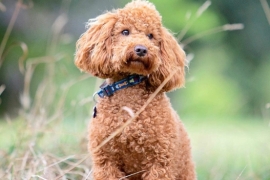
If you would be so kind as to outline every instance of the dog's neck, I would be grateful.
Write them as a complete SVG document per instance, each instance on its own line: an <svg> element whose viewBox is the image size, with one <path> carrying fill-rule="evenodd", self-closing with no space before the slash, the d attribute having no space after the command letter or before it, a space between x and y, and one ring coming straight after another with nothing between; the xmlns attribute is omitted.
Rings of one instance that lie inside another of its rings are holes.
<svg viewBox="0 0 270 180"><path fill-rule="evenodd" d="M130 75L117 81L115 79L108 82L108 80L103 83L100 87L100 90L95 94L97 94L102 98L104 98L106 96L110 97L111 96L117 91L123 89L133 86L134 86L141 83L142 82L146 79L146 77L141 75L133 74L134 75Z"/></svg>
<svg viewBox="0 0 270 180"><path fill-rule="evenodd" d="M121 80L131 75L129 74L118 74L110 78L108 78L105 80L107 84L112 84Z"/></svg>

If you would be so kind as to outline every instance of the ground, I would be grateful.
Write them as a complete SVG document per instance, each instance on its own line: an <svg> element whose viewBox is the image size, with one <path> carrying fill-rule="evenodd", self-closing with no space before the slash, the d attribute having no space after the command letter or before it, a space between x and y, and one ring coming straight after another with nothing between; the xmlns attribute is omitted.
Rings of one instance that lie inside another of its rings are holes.
<svg viewBox="0 0 270 180"><path fill-rule="evenodd" d="M256 119L230 118L208 118L188 117L182 117L191 138L194 159L197 167L198 180L216 180L221 179L254 180L258 179L263 180L268 180L270 177L270 169L269 165L270 159L270 129L269 122ZM87 121L67 119L53 122L39 129L39 131L33 132L33 128L29 127L23 119L17 119L12 121L0 121L0 159L4 159L0 164L0 179L3 175L7 177L18 176L45 178L58 176L62 174L71 179L75 179L83 176L85 179L90 178L91 163L89 158L80 163L81 159L87 158L86 142L83 138L87 135L86 129ZM37 166L39 162L43 157L43 166ZM15 169L21 169L19 174ZM15 162L19 162L16 167ZM48 175L43 175L44 171Z"/></svg>

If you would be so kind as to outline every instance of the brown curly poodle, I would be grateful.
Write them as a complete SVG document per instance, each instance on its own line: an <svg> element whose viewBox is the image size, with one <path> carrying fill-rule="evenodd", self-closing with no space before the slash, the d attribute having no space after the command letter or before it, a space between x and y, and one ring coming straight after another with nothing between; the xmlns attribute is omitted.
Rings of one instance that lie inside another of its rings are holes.
<svg viewBox="0 0 270 180"><path fill-rule="evenodd" d="M101 15L88 23L88 30L78 39L75 63L80 69L100 78L106 79L98 93L100 97L96 105L95 112L89 126L89 149L91 153L93 162L93 175L95 180L116 180L121 179L142 180L191 180L196 179L195 170L191 155L190 141L184 126L171 106L170 101L164 93L183 86L184 80L185 54L169 31L161 25L161 17L152 3L145 0L134 0L121 9L114 10ZM130 119L130 113L122 108L127 107L135 113L143 106L151 95L164 80L176 69L178 71L167 83L138 117L120 133L99 149L95 151L102 141L108 137L117 129Z"/></svg>

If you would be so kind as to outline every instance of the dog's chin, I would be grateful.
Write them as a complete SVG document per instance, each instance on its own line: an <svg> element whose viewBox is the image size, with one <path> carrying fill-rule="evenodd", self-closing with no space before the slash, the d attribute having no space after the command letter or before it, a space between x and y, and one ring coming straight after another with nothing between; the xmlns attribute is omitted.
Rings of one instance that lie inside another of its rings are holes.
<svg viewBox="0 0 270 180"><path fill-rule="evenodd" d="M128 66L132 67L130 68L139 69L147 69L148 65L144 62L140 60L128 60Z"/></svg>
<svg viewBox="0 0 270 180"><path fill-rule="evenodd" d="M152 71L152 66L150 65L148 60L136 59L128 59L126 64L126 68L125 68L128 72L137 74L142 75L146 75L150 74L153 70Z"/></svg>

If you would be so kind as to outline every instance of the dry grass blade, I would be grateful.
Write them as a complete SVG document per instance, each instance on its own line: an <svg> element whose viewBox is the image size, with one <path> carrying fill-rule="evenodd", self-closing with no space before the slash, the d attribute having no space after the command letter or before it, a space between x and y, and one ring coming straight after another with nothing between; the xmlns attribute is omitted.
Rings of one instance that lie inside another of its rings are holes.
<svg viewBox="0 0 270 180"><path fill-rule="evenodd" d="M92 173L92 168L88 173L88 175L87 173L83 180L87 180Z"/></svg>
<svg viewBox="0 0 270 180"><path fill-rule="evenodd" d="M166 84L173 76L179 69L177 69L171 73L162 83L149 98L146 102L140 109L140 110L135 113L133 117L132 117L127 121L119 128L114 131L110 136L102 141L99 146L98 146L92 151L96 152L97 151L107 143L113 138L120 133L130 124L141 114L149 104L156 96Z"/></svg>
<svg viewBox="0 0 270 180"><path fill-rule="evenodd" d="M26 110L30 109L31 102L30 95L30 86L32 78L32 76L36 68L39 64L45 64L54 63L62 59L64 55L60 54L53 56L46 56L29 60L26 64L26 69L24 83L24 89L23 93L20 98L23 109ZM53 83L49 82L46 75L43 80L39 85L35 95L33 109L32 107L32 112L37 112L40 108L42 103L45 107L46 103L46 102L53 98L51 97L54 93L51 93L44 100L44 93L48 88L52 92L53 92L54 88L52 85Z"/></svg>
<svg viewBox="0 0 270 180"><path fill-rule="evenodd" d="M30 151L27 151L24 156L22 162L21 169L21 173L23 173L23 170L27 168L25 168L26 166L28 158L29 160ZM20 175L23 177L23 174Z"/></svg>
<svg viewBox="0 0 270 180"><path fill-rule="evenodd" d="M3 62L3 56L2 56L6 46L6 44L8 40L15 23L17 19L19 13L21 9L26 8L31 8L33 5L32 1L29 1L29 5L27 5L23 4L23 0L18 0L16 4L16 6L11 18L11 19L9 23L6 31L0 45L0 68ZM5 7L0 1L0 9L4 9L5 11Z"/></svg>
<svg viewBox="0 0 270 180"><path fill-rule="evenodd" d="M222 26L223 31L227 31L242 30L244 27L244 25L240 23L238 24L226 24Z"/></svg>
<svg viewBox="0 0 270 180"><path fill-rule="evenodd" d="M63 159L53 163L49 165L38 171L36 172L40 172L43 171L48 168L52 167L61 163L75 157L77 155L71 155L73 156L69 156Z"/></svg>
<svg viewBox="0 0 270 180"><path fill-rule="evenodd" d="M67 24L68 20L67 16L66 14L62 14L58 16L52 26L51 32L52 30L52 36L48 42L48 47L47 45L48 49L47 52L48 54L52 54L55 49L56 49L58 41L59 41L59 39L61 32L66 24Z"/></svg>
<svg viewBox="0 0 270 180"><path fill-rule="evenodd" d="M38 175L33 175L30 177L35 178L36 177L43 180L49 180Z"/></svg>
<svg viewBox="0 0 270 180"><path fill-rule="evenodd" d="M23 93L20 97L20 101L24 110L28 110L30 107L31 102L30 95L30 87L32 76L36 66L32 65L34 66L31 66L27 67L26 72L24 76L24 88Z"/></svg>
<svg viewBox="0 0 270 180"><path fill-rule="evenodd" d="M75 84L79 82L89 78L90 76L87 74L82 76L78 78L77 78L74 80L69 82L62 87L63 91L63 92L60 98L56 109L54 115L56 115L60 113L61 113L61 109L62 109L65 103L66 97L70 88Z"/></svg>
<svg viewBox="0 0 270 180"><path fill-rule="evenodd" d="M87 159L89 158L89 155L86 155L86 156L71 167L67 170L66 170L62 173L60 174L63 174L55 178L55 180L57 180L63 177L65 174L70 172L71 171L86 160Z"/></svg>
<svg viewBox="0 0 270 180"><path fill-rule="evenodd" d="M266 0L260 0L262 7L264 11L269 24L270 26L270 9L269 5Z"/></svg>
<svg viewBox="0 0 270 180"><path fill-rule="evenodd" d="M182 30L178 36L177 37L177 38L180 42L184 37L188 31L195 22L207 9L211 4L211 1L209 0L207 0L198 10L196 13L196 17L195 18L190 20Z"/></svg>
<svg viewBox="0 0 270 180"><path fill-rule="evenodd" d="M130 116L130 117L134 117L135 114L134 113L132 109L128 107L125 106L121 108L126 111L127 111Z"/></svg>
<svg viewBox="0 0 270 180"><path fill-rule="evenodd" d="M190 37L191 38L188 38L183 41L182 42L183 46L185 46L196 40L197 40L208 35L210 35L221 32L226 31L240 30L244 28L244 25L242 24L227 24L225 25L211 29L207 31L200 33Z"/></svg>
<svg viewBox="0 0 270 180"><path fill-rule="evenodd" d="M0 11L5 12L6 10L6 8L3 3L0 2Z"/></svg>
<svg viewBox="0 0 270 180"><path fill-rule="evenodd" d="M78 105L82 106L88 103L92 103L93 102L93 98L91 95L90 97L82 99L78 104Z"/></svg>
<svg viewBox="0 0 270 180"><path fill-rule="evenodd" d="M204 11L206 11L211 4L211 1L209 0L207 0L198 10L196 14L197 18L198 17L202 15Z"/></svg>
<svg viewBox="0 0 270 180"><path fill-rule="evenodd" d="M47 63L53 63L62 58L63 56L56 58L55 58L52 56L45 56L41 57L28 59L27 64L26 62L26 67L28 67L34 65L38 65L44 63L44 64ZM58 60L55 60L56 59Z"/></svg>
<svg viewBox="0 0 270 180"><path fill-rule="evenodd" d="M19 13L21 8L22 8L22 4L18 2L16 5L16 7L14 11L8 26L3 38L0 45L0 68L2 63L3 62L3 58L2 57L7 41L13 28Z"/></svg>
<svg viewBox="0 0 270 180"><path fill-rule="evenodd" d="M184 37L189 29L190 29L193 24L197 19L198 18L194 19L193 19L189 21L188 22L185 27L184 27L180 33L177 37L177 38L180 42Z"/></svg>
<svg viewBox="0 0 270 180"><path fill-rule="evenodd" d="M147 170L144 170L137 172L123 177L118 180L122 180L128 177L134 176L135 175L146 171Z"/></svg>
<svg viewBox="0 0 270 180"><path fill-rule="evenodd" d="M24 67L23 63L26 58L28 54L28 48L26 44L22 42L19 44L21 48L23 51L23 55L19 58L18 63L19 61L19 69L21 73L24 73Z"/></svg>
<svg viewBox="0 0 270 180"><path fill-rule="evenodd" d="M247 164L243 169L239 175L236 180L240 179L240 178L247 167Z"/></svg>
<svg viewBox="0 0 270 180"><path fill-rule="evenodd" d="M188 70L189 70L189 66L190 62L194 59L194 54L192 53L188 53L190 54L187 54L185 62L187 69Z"/></svg>
<svg viewBox="0 0 270 180"><path fill-rule="evenodd" d="M19 66L19 69L22 74L24 73L24 67L23 63L26 59L28 55L28 46L23 42L17 42L19 43L14 43L11 45L9 47L2 56L2 60L4 60L7 55L13 48L18 46L22 49L23 53L19 58L18 62Z"/></svg>
<svg viewBox="0 0 270 180"><path fill-rule="evenodd" d="M6 87L4 86L6 85L1 85L0 88L0 96L2 94Z"/></svg>

